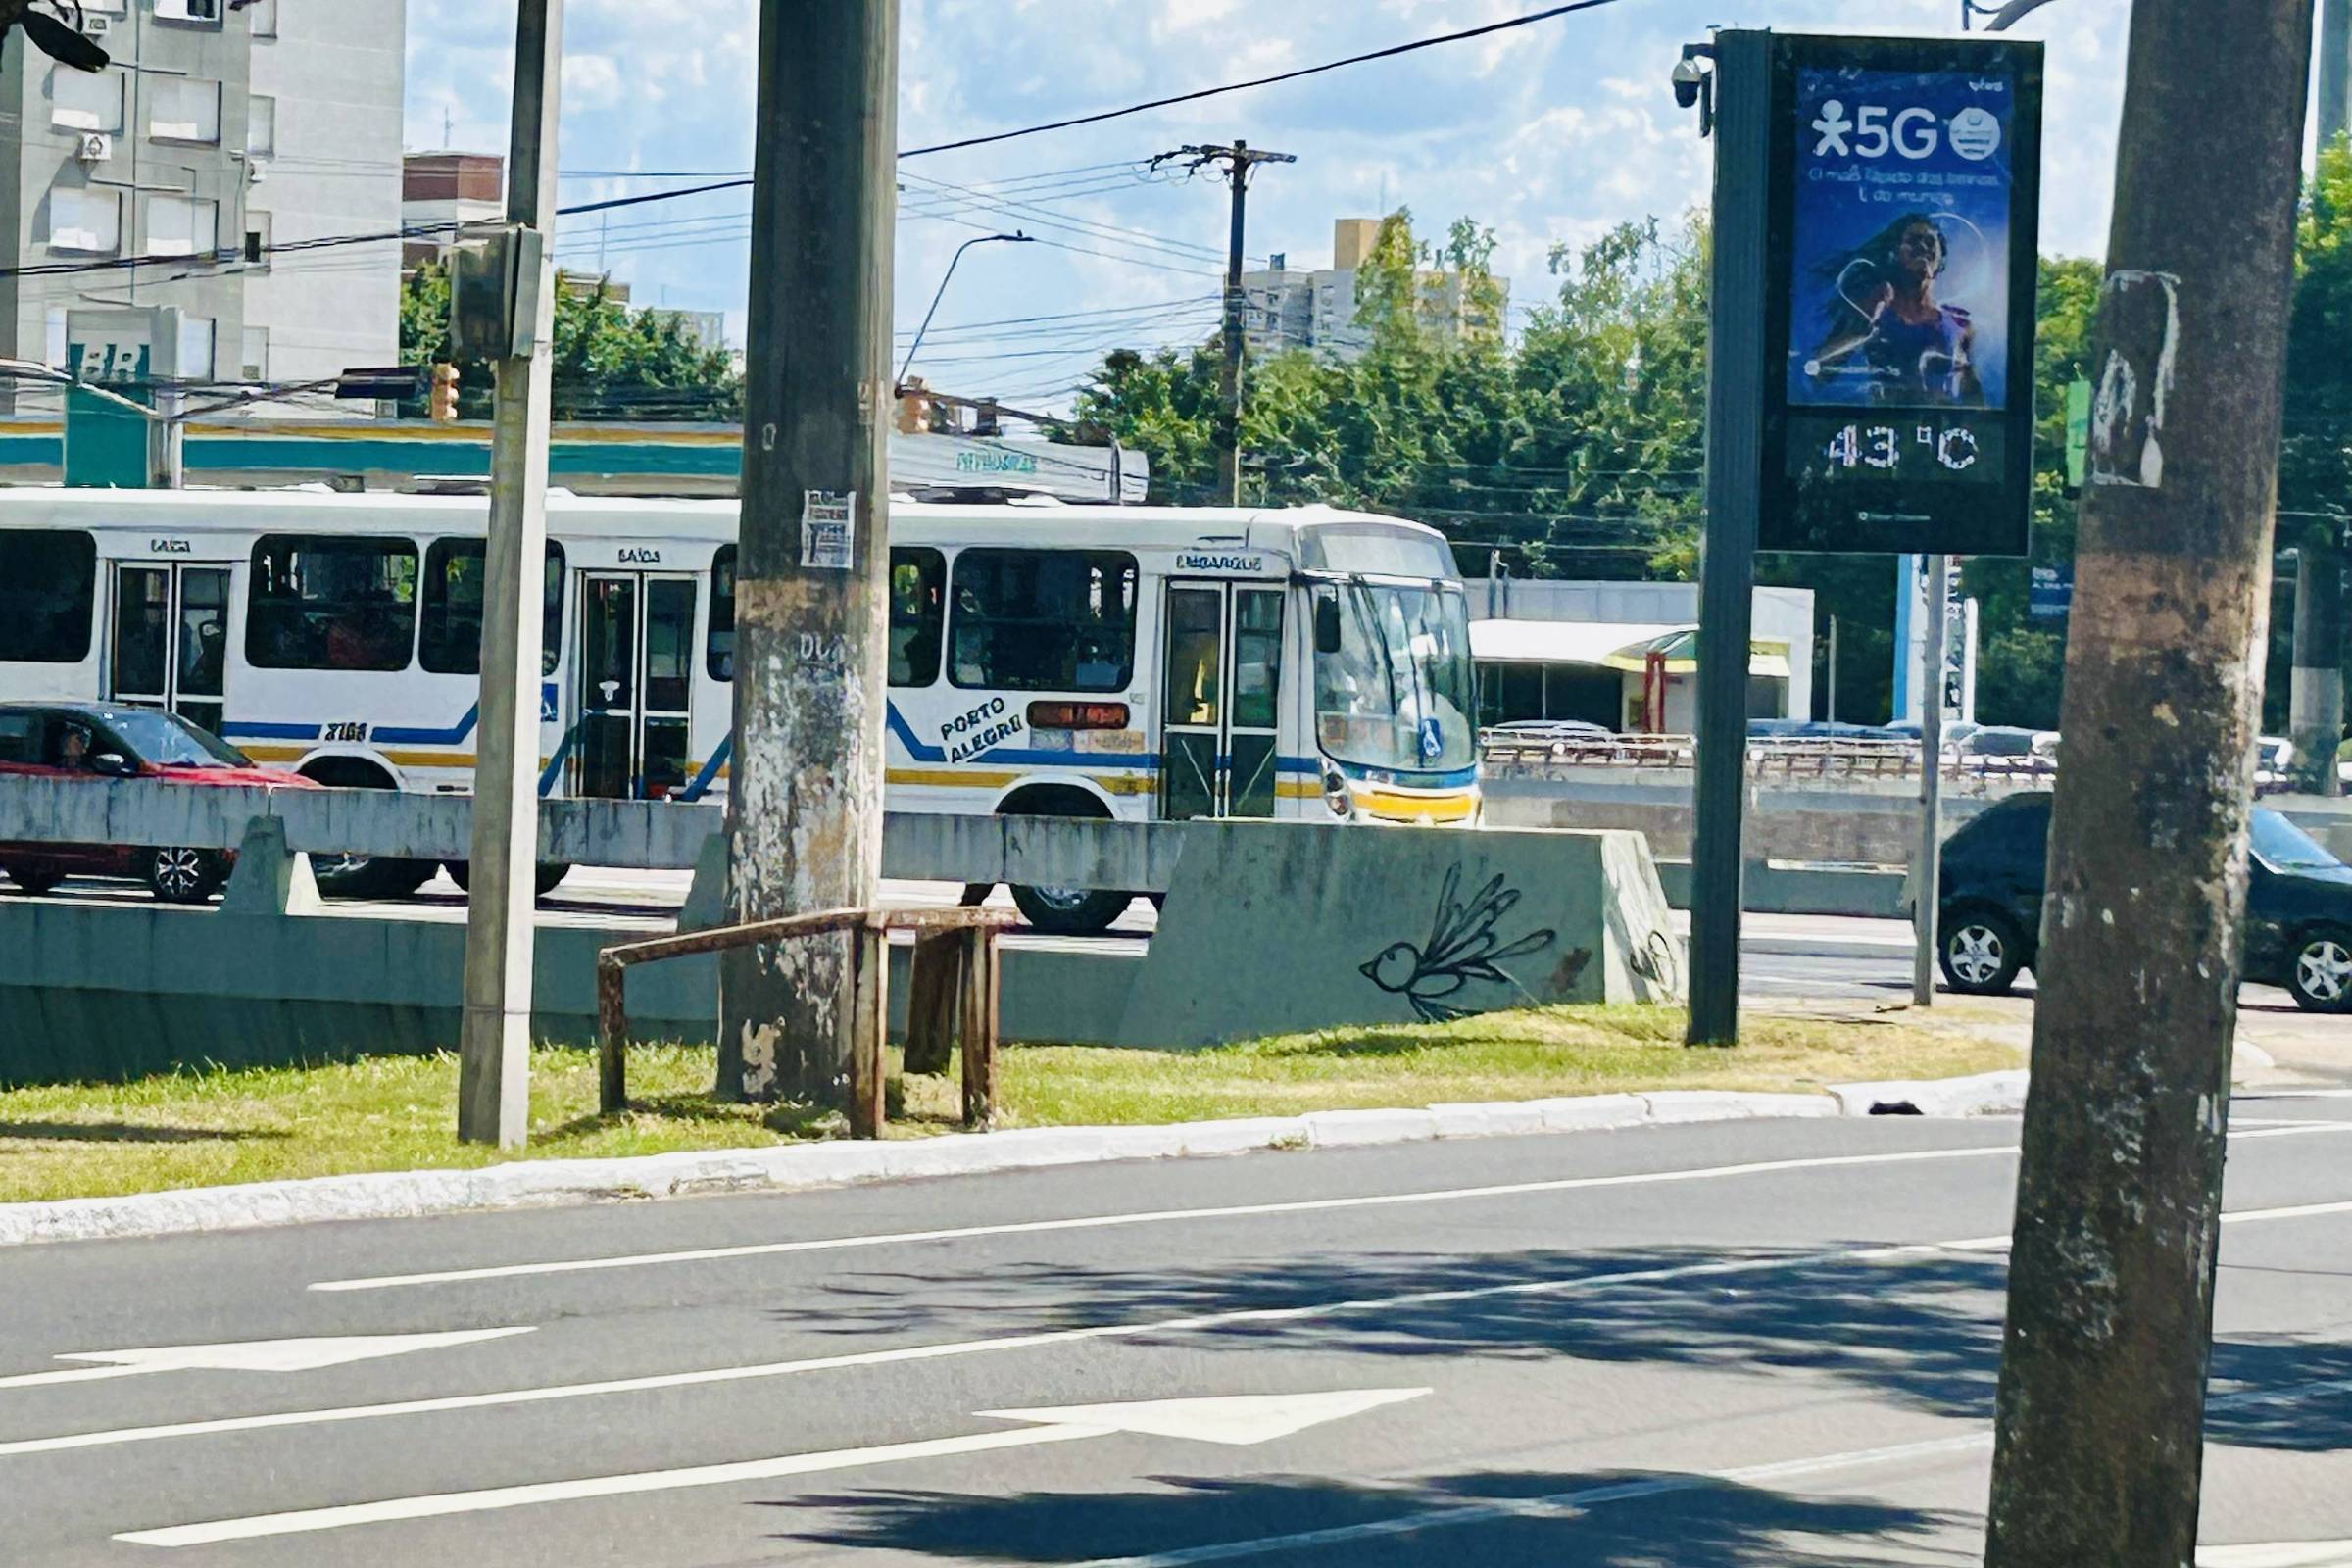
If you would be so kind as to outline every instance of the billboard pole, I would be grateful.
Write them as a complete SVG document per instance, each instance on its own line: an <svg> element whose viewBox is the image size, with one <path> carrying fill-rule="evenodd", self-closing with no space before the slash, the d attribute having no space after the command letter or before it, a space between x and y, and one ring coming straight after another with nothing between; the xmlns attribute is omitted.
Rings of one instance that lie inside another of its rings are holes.
<svg viewBox="0 0 2352 1568"><path fill-rule="evenodd" d="M1755 549L1759 521L1770 169L1771 33L1729 29L1716 35L1714 239L1710 324L1705 522L1702 538L1690 950L1689 1045L1737 1045L1747 699Z"/></svg>
<svg viewBox="0 0 2352 1568"><path fill-rule="evenodd" d="M1950 644L1948 557L1935 553L1927 558L1924 605L1927 625L1921 641L1920 673L1921 778L1922 833L1913 874L1915 944L1913 1004L1926 1008L1934 1005L1937 936L1943 691Z"/></svg>

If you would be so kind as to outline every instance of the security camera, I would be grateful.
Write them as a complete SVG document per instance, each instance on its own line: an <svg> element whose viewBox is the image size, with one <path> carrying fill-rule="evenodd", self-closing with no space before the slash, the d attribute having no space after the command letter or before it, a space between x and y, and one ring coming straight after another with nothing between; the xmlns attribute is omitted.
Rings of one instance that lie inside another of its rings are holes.
<svg viewBox="0 0 2352 1568"><path fill-rule="evenodd" d="M1696 107L1706 80L1706 74L1694 59L1687 57L1678 62L1671 74L1671 80L1678 107L1687 110Z"/></svg>

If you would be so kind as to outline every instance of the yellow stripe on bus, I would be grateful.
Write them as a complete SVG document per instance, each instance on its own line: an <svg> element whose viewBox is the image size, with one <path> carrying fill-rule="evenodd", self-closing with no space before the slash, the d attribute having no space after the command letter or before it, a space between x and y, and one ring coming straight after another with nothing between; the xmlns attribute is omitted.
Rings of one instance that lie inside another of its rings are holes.
<svg viewBox="0 0 2352 1568"><path fill-rule="evenodd" d="M1474 815L1477 808L1476 797L1469 795L1439 797L1404 796L1376 790L1365 797L1362 803L1375 816L1404 820L1459 821Z"/></svg>

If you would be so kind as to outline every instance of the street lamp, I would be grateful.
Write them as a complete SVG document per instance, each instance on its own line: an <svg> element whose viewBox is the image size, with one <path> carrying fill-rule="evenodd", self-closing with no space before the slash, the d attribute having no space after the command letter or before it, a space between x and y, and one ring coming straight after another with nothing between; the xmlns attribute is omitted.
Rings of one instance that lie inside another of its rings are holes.
<svg viewBox="0 0 2352 1568"><path fill-rule="evenodd" d="M897 377L897 384L903 386L948 284L964 253L975 245L993 242L1032 243L1034 238L1016 229L1010 233L994 233L977 236L962 243L955 253L921 323Z"/></svg>

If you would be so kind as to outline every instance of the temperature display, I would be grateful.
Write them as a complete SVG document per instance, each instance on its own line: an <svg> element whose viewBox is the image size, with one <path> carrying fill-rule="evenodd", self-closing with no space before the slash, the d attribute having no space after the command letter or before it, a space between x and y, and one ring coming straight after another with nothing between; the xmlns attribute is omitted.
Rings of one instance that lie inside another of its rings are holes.
<svg viewBox="0 0 2352 1568"><path fill-rule="evenodd" d="M1931 462L1955 474L1964 474L1980 465L1984 446L1977 432L1965 425L1924 422L1905 426L1845 424L1832 435L1824 452L1829 464L1850 468L1862 467L1892 475Z"/></svg>

